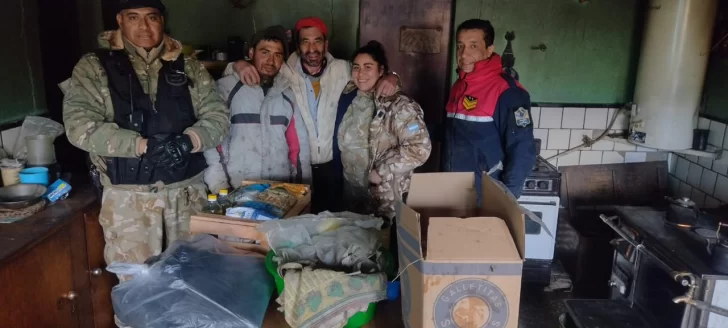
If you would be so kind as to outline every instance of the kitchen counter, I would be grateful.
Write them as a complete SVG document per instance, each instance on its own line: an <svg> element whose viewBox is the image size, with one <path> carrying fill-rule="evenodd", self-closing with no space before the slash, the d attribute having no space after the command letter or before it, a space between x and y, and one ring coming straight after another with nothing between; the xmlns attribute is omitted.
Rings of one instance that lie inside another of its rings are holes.
<svg viewBox="0 0 728 328"><path fill-rule="evenodd" d="M4 265L13 259L42 241L47 237L54 234L57 230L68 223L74 215L82 211L93 203L97 199L91 187L86 188L82 187L73 189L67 199L47 206L46 208L32 216L10 224L0 224L0 266Z"/></svg>
<svg viewBox="0 0 728 328"><path fill-rule="evenodd" d="M0 321L3 327L51 327L86 328L114 327L113 312L110 295L112 287L118 282L115 275L104 271L104 235L98 220L100 208L91 185L71 181L73 188L67 199L60 201L29 217L12 223L0 224L0 280L4 286L0 295L0 308L13 310L0 312Z"/></svg>

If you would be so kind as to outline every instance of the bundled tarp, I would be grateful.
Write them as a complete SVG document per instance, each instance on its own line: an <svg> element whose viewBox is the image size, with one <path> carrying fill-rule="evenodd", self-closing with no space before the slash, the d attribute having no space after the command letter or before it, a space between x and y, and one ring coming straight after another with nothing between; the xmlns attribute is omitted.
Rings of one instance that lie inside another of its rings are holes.
<svg viewBox="0 0 728 328"><path fill-rule="evenodd" d="M149 264L135 264L113 263L108 267L109 271L122 275L131 275L133 279L125 281L113 288L112 299L115 313L121 322L132 327L163 328L171 327L180 328L254 328L261 327L274 287L272 279L265 269L264 259L233 248L209 235L199 235L188 241L177 241L162 254L156 262Z"/></svg>

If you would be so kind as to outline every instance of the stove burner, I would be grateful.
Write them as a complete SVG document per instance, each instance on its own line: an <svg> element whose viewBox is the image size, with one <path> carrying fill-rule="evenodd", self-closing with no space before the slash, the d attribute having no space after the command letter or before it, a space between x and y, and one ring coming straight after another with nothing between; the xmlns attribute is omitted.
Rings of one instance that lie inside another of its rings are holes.
<svg viewBox="0 0 728 328"><path fill-rule="evenodd" d="M531 172L525 181L522 194L534 196L540 195L547 196L559 196L561 174L557 169L557 168L540 156L537 156L536 162Z"/></svg>

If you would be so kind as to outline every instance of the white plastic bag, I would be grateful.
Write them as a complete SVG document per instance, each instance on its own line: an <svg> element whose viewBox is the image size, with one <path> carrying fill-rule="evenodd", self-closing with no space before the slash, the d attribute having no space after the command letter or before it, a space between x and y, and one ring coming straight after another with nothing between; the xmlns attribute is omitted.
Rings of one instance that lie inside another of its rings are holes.
<svg viewBox="0 0 728 328"><path fill-rule="evenodd" d="M305 264L321 263L327 266L352 268L356 271L362 268L375 266L371 261L381 246L381 228L384 222L381 218L348 212L335 213L323 212L317 215L309 214L283 220L266 221L260 224L258 230L266 234L270 246L275 252L279 265L294 262Z"/></svg>
<svg viewBox="0 0 728 328"><path fill-rule="evenodd" d="M163 328L169 327L184 328L257 328L261 327L274 288L271 276L266 270L263 259L235 249L209 235L198 235L190 241L177 241L152 264L141 264L113 263L106 269L116 274L131 275L132 279L115 286L112 291L112 299L115 313L121 322L132 327Z"/></svg>
<svg viewBox="0 0 728 328"><path fill-rule="evenodd" d="M27 159L27 150L25 142L25 136L35 136L41 134L50 136L56 138L64 133L64 129L63 125L50 119L36 116L27 116L23 122L19 135L15 142L13 149L13 159Z"/></svg>

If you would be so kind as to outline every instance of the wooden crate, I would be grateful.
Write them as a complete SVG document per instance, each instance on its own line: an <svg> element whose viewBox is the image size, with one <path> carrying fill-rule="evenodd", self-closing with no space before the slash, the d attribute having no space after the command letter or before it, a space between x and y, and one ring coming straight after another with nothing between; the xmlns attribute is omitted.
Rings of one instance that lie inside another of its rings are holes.
<svg viewBox="0 0 728 328"><path fill-rule="evenodd" d="M263 222L254 220L229 217L228 216L203 213L197 213L191 216L190 225L190 230L192 234L200 233L204 233L221 236L236 237L253 241L257 244L229 242L228 243L237 248L254 251L260 253L266 253L270 250L265 235L257 229L259 224ZM308 213L310 212L311 192L309 187L308 191L303 195L298 196L297 203L285 214L284 219L289 218ZM245 181L243 185L255 183L276 183L268 181Z"/></svg>

